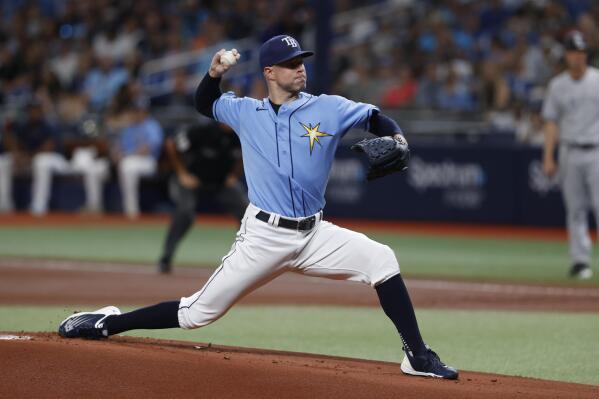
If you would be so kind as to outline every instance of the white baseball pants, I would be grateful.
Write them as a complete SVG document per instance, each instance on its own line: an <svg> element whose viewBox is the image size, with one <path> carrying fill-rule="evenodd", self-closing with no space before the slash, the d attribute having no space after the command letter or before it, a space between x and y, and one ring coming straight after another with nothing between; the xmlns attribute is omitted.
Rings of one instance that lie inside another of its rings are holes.
<svg viewBox="0 0 599 399"><path fill-rule="evenodd" d="M399 265L393 251L387 246L372 240L363 234L339 227L326 221L319 220L311 231L298 231L276 226L280 215L272 215L268 223L259 220L254 216L261 210L250 203L247 209L233 245L229 253L222 258L222 262L201 290L190 296L181 298L178 315L179 323L182 328L189 329L205 326L223 316L230 307L247 294L270 281L284 272L294 272L306 275L361 282L373 287L400 273Z"/></svg>
<svg viewBox="0 0 599 399"><path fill-rule="evenodd" d="M12 173L13 166L12 155L9 153L2 153L0 156L0 212L9 212L13 210L12 191Z"/></svg>
<svg viewBox="0 0 599 399"><path fill-rule="evenodd" d="M156 171L157 167L157 162L151 155L128 155L123 158L118 165L119 181L123 203L124 213L130 218L135 218L139 216L139 182L141 177L153 175Z"/></svg>
<svg viewBox="0 0 599 399"><path fill-rule="evenodd" d="M67 161L64 156L58 153L48 152L39 153L33 157L32 164L32 195L31 212L36 215L43 215L47 213L51 191L53 174L79 174L83 175L86 198L86 208L91 211L99 212L103 209L102 196L102 188L103 184L109 175L109 164L107 160L102 158L95 158L95 153L93 149L82 148L75 151L71 162Z"/></svg>
<svg viewBox="0 0 599 399"><path fill-rule="evenodd" d="M583 149L571 148L565 145L560 147L559 159L562 194L564 199L569 238L570 256L573 263L591 264L592 242L589 232L588 219L589 211L593 210L595 218L599 218L599 147L592 149Z"/></svg>

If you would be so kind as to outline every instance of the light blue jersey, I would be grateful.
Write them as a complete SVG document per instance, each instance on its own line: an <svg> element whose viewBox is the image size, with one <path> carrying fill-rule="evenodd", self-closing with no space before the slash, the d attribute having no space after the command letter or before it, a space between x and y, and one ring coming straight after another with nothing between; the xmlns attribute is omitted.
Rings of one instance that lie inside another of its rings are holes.
<svg viewBox="0 0 599 399"><path fill-rule="evenodd" d="M324 208L325 202L324 195L335 152L340 140L351 128L358 127L367 130L371 114L377 107L369 104L353 102L341 96L325 95L315 96L302 92L296 100L282 105L276 114L267 98L260 100L246 97L242 98L236 97L234 93L227 92L214 102L212 111L215 119L232 127L240 138L249 198L252 203L263 210L280 214L289 217L303 217L312 215Z"/></svg>

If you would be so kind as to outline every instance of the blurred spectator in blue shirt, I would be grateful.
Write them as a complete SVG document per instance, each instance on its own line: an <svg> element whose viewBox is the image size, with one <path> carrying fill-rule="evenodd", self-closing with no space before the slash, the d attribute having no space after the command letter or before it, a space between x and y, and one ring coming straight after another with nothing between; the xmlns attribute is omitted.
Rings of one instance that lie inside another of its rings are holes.
<svg viewBox="0 0 599 399"><path fill-rule="evenodd" d="M463 111L473 111L475 106L474 101L467 83L459 79L453 68L450 68L448 75L445 81L438 91L436 100L438 108L442 110Z"/></svg>
<svg viewBox="0 0 599 399"><path fill-rule="evenodd" d="M480 22L480 30L491 35L498 33L512 13L505 5L504 7L502 0L492 0L482 11L479 16Z"/></svg>
<svg viewBox="0 0 599 399"><path fill-rule="evenodd" d="M548 35L542 35L537 41L537 43L529 43L524 52L522 61L524 70L523 72L526 79L534 84L544 86L548 81L552 75L552 66L554 62L552 58L552 52L557 43Z"/></svg>
<svg viewBox="0 0 599 399"><path fill-rule="evenodd" d="M139 201L139 182L141 177L151 176L156 173L159 158L161 154L164 134L160 124L147 113L147 102L137 98L131 106L123 112L126 120L125 127L120 131L115 152L124 211L128 218L134 219L138 217L140 212Z"/></svg>
<svg viewBox="0 0 599 399"><path fill-rule="evenodd" d="M123 129L120 139L120 149L123 157L134 155L147 155L153 157L156 161L160 155L163 137L162 128L156 120L149 116L139 114L145 113L145 109L137 109L135 117L135 122L129 126Z"/></svg>
<svg viewBox="0 0 599 399"><path fill-rule="evenodd" d="M111 58L105 57L98 59L98 66L90 71L86 76L83 89L89 100L92 109L99 111L103 111L111 101L113 97L121 86L126 83L129 77L127 70L121 67L115 66Z"/></svg>
<svg viewBox="0 0 599 399"><path fill-rule="evenodd" d="M438 66L437 62L432 62L425 65L424 70L418 80L417 92L415 99L415 103L418 107L425 108L434 108L436 105L436 99L441 85L437 70Z"/></svg>

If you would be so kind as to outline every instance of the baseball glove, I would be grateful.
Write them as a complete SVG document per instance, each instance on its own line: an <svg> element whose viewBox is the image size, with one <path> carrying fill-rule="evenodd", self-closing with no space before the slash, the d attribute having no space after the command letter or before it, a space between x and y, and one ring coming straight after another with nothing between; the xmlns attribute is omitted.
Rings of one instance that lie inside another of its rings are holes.
<svg viewBox="0 0 599 399"><path fill-rule="evenodd" d="M389 174L407 169L410 153L406 140L400 136L386 136L369 139L364 139L351 146L351 150L358 152L366 153L370 167L367 176L367 180L370 181L385 176Z"/></svg>

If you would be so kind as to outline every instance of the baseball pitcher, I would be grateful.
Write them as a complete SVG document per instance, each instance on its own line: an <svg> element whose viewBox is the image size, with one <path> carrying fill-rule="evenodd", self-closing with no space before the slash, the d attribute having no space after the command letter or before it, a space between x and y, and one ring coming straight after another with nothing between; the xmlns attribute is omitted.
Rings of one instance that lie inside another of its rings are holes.
<svg viewBox="0 0 599 399"><path fill-rule="evenodd" d="M442 363L438 356L423 342L408 292L403 281L395 254L389 247L372 240L363 234L339 227L323 219L324 194L334 155L341 138L352 128L361 128L382 137L356 144L354 150L366 153L371 164L369 180L405 169L409 154L407 144L398 125L373 105L355 102L339 96L327 95L314 96L303 91L308 81L303 59L314 54L303 50L293 37L282 35L269 39L260 48L260 64L268 89L268 97L263 99L241 98L230 92L222 94L219 88L221 78L240 56L235 49L230 52L222 50L215 54L207 74L199 85L196 95L196 107L199 112L232 127L240 139L250 202L231 250L201 290L178 301L167 302L123 314L116 307L107 307L94 312L76 313L61 323L58 333L65 337L105 337L132 329L165 328L198 328L214 322L242 297L285 272L360 282L371 286L376 290L383 310L396 326L402 341L405 356L400 368L406 374L451 379L459 378L457 370Z"/></svg>

